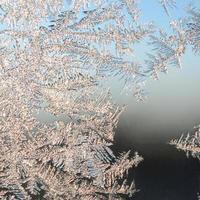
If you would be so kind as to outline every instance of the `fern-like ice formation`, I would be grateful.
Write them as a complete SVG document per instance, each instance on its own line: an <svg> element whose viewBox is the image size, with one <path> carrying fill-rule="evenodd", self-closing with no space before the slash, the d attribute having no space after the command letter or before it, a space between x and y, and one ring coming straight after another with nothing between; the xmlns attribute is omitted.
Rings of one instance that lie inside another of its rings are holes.
<svg viewBox="0 0 200 200"><path fill-rule="evenodd" d="M127 174L130 168L138 165L142 158L136 153L134 157L130 157L128 152L116 158L110 147L113 143L114 133L120 114L124 109L113 104L108 91L103 91L99 89L106 75L118 72L127 84L137 84L143 75L140 66L125 57L132 54L131 44L142 39L150 33L149 26L135 25L138 14L134 1L118 1L114 2L94 1L72 1L66 11L62 10L63 1L55 0L48 1L34 0L2 0L0 10L0 19L4 27L0 33L0 42L1 46L0 55L0 83L1 87L0 94L0 196L1 200L12 199L26 200L31 199L74 200L121 199L127 195L131 196L136 190L134 183L127 183ZM55 115L64 114L68 121L56 121L49 124L44 124L38 121L34 113L43 110ZM123 11L126 8L132 20L128 24Z"/></svg>
<svg viewBox="0 0 200 200"><path fill-rule="evenodd" d="M172 35L168 35L164 32L161 29L159 32L159 36L154 35L150 36L151 41L150 44L154 46L154 54L149 54L148 52L148 59L146 62L152 77L156 80L159 76L159 73L162 72L167 73L168 71L168 66L170 65L174 66L181 67L181 57L184 55L187 42L186 32L182 25L181 21L172 21L170 25L171 25L174 34Z"/></svg>
<svg viewBox="0 0 200 200"><path fill-rule="evenodd" d="M183 134L179 139L175 139L170 142L171 145L175 145L177 149L178 149L182 150L186 152L188 156L190 155L194 157L199 159L200 161L200 126L196 127L193 129L195 130L193 134L189 134L189 132L185 138Z"/></svg>
<svg viewBox="0 0 200 200"><path fill-rule="evenodd" d="M192 30L198 29L198 14L195 10L189 26L194 28L189 31L183 27L181 22L171 22L174 34L169 36L160 30L160 36L156 35L151 24L140 24L140 13L137 0L116 0L112 1L98 0L72 0L67 3L60 0L1 0L0 5L0 20L1 24L0 37L0 170L0 198L4 200L18 199L22 200L35 199L70 200L100 200L123 199L127 195L132 196L136 189L133 183L128 183L127 176L129 169L138 165L142 159L136 152L134 157L130 157L130 152L125 152L118 157L113 154L111 147L119 117L124 108L118 106L114 104L104 82L111 77L115 76L124 81L125 87L133 92L138 99L143 100L141 83L150 75L157 79L159 72L166 72L169 65L180 66L180 57L185 53L185 48L188 43L186 38L190 37L190 43L198 50L198 34ZM134 44L142 41L148 37L151 39L151 44L155 45L154 54L150 54L145 67L134 60ZM57 121L47 124L38 121L34 114L42 110L57 116L61 114L65 115L66 121ZM175 6L174 1L160 1L168 14L168 8Z"/></svg>
<svg viewBox="0 0 200 200"><path fill-rule="evenodd" d="M200 51L200 8L191 7L188 12L189 12L189 17L188 17L186 25L187 29L187 38L189 42L192 46L195 53L199 53Z"/></svg>
<svg viewBox="0 0 200 200"><path fill-rule="evenodd" d="M168 16L169 14L170 16L169 11L170 7L171 9L176 7L176 0L160 0L160 4L162 5L164 9Z"/></svg>

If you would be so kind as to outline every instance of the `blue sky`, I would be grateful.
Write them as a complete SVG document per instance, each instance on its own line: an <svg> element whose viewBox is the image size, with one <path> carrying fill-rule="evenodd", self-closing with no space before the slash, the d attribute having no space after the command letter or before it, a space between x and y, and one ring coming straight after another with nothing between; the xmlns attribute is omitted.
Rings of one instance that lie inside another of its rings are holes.
<svg viewBox="0 0 200 200"><path fill-rule="evenodd" d="M177 19L186 15L186 11L189 4L195 5L196 6L200 8L200 1L198 0L176 0L177 4L177 7L174 9L169 9L170 15L170 17L166 15L167 14L163 12L163 10L158 2L160 0L140 0L139 6L142 12L142 18L144 21L148 21L150 19L154 21L158 25L164 28L165 28L166 24L172 19L177 18Z"/></svg>

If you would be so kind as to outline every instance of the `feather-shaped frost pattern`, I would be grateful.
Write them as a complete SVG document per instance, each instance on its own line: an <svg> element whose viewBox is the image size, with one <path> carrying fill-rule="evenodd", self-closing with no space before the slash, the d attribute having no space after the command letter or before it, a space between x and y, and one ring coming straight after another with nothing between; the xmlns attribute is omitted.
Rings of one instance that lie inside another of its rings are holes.
<svg viewBox="0 0 200 200"><path fill-rule="evenodd" d="M111 1L99 0L70 0L64 8L62 0L0 0L0 22L5 25L0 32L0 144L0 194L0 199L23 199L30 200L34 199L63 200L98 200L117 199L122 200L124 196L131 196L137 191L134 184L127 181L127 176L130 169L137 166L143 159L136 153L125 152L118 157L112 150L115 133L119 120L120 115L125 108L114 103L108 86L115 77L122 85L122 90L130 92L139 100L145 100L144 84L149 75L158 78L160 72L167 72L168 66L181 66L181 58L185 51L186 45L190 44L198 53L199 49L199 11L195 9L190 12L189 23L185 25L182 21L173 21L171 25L173 32L171 36L161 31L157 34L152 23L143 23L140 19L140 12L137 0L115 0ZM146 64L138 59L135 47L136 43L144 42L150 38L154 49L148 56ZM182 137L178 143L189 150L190 145L196 146L194 154L197 156L198 136L190 136L183 141ZM161 1L167 13L169 7L175 7L175 1ZM47 121L40 120L38 115L47 115Z"/></svg>

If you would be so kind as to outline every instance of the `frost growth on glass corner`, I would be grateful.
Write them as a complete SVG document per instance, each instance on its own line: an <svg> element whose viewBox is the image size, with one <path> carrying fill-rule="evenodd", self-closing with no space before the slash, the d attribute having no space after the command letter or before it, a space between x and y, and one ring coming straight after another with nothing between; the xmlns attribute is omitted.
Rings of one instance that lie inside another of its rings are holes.
<svg viewBox="0 0 200 200"><path fill-rule="evenodd" d="M124 109L113 104L109 92L102 91L99 87L105 78L112 74L118 74L127 83L137 83L143 75L141 71L140 66L124 57L132 54L131 44L144 38L150 33L149 26L134 25L137 15L137 9L128 1L111 3L100 1L94 1L93 9L83 1L73 1L69 10L63 11L62 2L58 1L10 1L1 1L0 13L2 26L6 27L0 31L0 87L0 194L0 199L18 199L22 200L35 199L69 200L74 199L121 199L126 195L132 196L136 189L133 183L127 183L127 174L129 169L138 165L142 159L136 152L134 157L129 156L129 152L121 154L121 156L115 156L110 147L113 143L114 133L120 114ZM37 120L34 113L41 110L48 112L55 115L64 114L68 121L56 121L49 124L44 124ZM132 18L128 24L121 9L127 9Z"/></svg>
<svg viewBox="0 0 200 200"><path fill-rule="evenodd" d="M190 134L188 132L187 136L182 135L179 139L175 139L170 142L171 145L175 145L177 149L182 150L186 152L187 156L191 155L192 156L199 159L200 161L200 126L196 126L198 127L194 127L194 133Z"/></svg>

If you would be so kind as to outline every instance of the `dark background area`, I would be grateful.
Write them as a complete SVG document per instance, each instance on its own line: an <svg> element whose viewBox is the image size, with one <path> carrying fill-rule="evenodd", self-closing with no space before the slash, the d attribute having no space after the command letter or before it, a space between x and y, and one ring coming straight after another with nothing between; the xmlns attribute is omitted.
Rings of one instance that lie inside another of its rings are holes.
<svg viewBox="0 0 200 200"><path fill-rule="evenodd" d="M137 150L142 157L143 155L144 161L140 163L138 167L130 170L129 177L130 182L134 178L136 186L140 191L133 197L130 199L139 200L197 200L197 194L199 190L199 186L200 164L196 159L191 158L187 158L184 152L179 151L172 146L166 143L167 138L157 137L153 137L149 140L145 141L144 137L139 137L135 140L130 137L128 138L124 137L125 133L127 135L129 131L134 133L134 130L129 129L125 129L119 126L116 133L115 142L113 148L116 154L117 153L124 151L132 150L132 153ZM171 136L167 132L165 135ZM152 135L156 133L148 133ZM169 140L172 138L168 138Z"/></svg>

